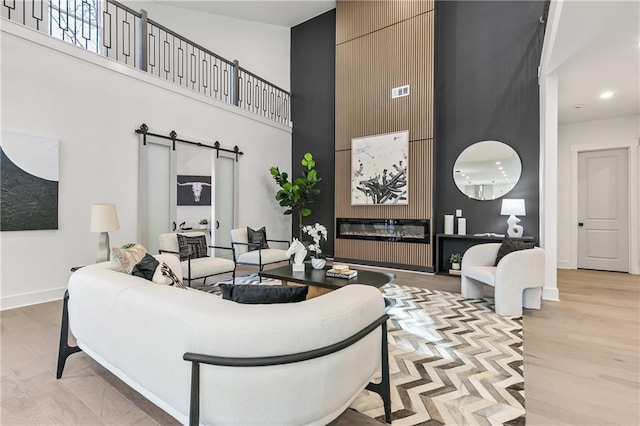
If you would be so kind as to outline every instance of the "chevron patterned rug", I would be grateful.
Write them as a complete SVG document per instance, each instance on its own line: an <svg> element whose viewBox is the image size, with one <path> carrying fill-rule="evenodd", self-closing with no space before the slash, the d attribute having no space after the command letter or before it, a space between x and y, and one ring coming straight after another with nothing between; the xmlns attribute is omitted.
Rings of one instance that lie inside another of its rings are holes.
<svg viewBox="0 0 640 426"><path fill-rule="evenodd" d="M389 313L388 327L393 420L393 425L525 425L525 413L522 347L523 343L522 318L505 318L494 314L492 299L464 300L460 294L389 284L383 287L385 297L395 299L396 303ZM351 408L385 423L381 398L375 393L365 391L352 403ZM236 284L259 284L257 274L236 278ZM204 291L220 294L217 284L199 288ZM277 280L263 280L262 284L278 284Z"/></svg>
<svg viewBox="0 0 640 426"><path fill-rule="evenodd" d="M506 318L496 315L492 308L492 299L464 300L460 294L388 284L384 288L384 296L396 300L396 305L391 309L388 323L393 425L525 425L522 341L522 318ZM384 423L384 413L380 396L365 390L350 407Z"/></svg>

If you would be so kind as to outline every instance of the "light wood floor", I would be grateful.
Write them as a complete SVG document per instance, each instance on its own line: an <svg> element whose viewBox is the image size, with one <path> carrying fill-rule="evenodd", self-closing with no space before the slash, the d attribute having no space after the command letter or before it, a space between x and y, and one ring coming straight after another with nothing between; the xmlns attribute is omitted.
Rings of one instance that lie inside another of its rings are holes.
<svg viewBox="0 0 640 426"><path fill-rule="evenodd" d="M544 302L541 311L526 310L524 317L524 348L527 421L528 425L639 425L640 377L640 278L625 274L600 272L558 270L561 302ZM1 312L0 359L1 384L0 425L58 424L63 425L173 425L177 422L82 353L70 356L62 380L55 380L55 373L61 311L61 301ZM396 271L398 284L450 291L460 291L459 278ZM348 415L336 424L351 425L355 421Z"/></svg>

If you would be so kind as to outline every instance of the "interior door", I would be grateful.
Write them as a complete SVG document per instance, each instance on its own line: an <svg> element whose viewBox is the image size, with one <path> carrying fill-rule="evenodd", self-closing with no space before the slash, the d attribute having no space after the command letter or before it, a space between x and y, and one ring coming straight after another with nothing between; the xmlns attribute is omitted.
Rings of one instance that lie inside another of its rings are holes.
<svg viewBox="0 0 640 426"><path fill-rule="evenodd" d="M237 182L237 163L235 160L235 155L220 152L219 158L214 158L215 166L215 222L213 227L215 234L215 246L231 247L231 242L230 231L235 228L236 224ZM232 257L232 253L228 250L222 250L216 249L216 257Z"/></svg>
<svg viewBox="0 0 640 426"><path fill-rule="evenodd" d="M590 152L582 152L578 154L578 225L578 268L625 272L629 272L629 236L628 149L616 149Z"/></svg>
<svg viewBox="0 0 640 426"><path fill-rule="evenodd" d="M158 254L159 244L158 238L160 234L172 231L176 218L177 192L176 181L177 168L176 163L176 153L172 148L172 142L164 139L151 136L146 136L146 146L140 141L140 190L139 223L140 241L145 247L149 253Z"/></svg>

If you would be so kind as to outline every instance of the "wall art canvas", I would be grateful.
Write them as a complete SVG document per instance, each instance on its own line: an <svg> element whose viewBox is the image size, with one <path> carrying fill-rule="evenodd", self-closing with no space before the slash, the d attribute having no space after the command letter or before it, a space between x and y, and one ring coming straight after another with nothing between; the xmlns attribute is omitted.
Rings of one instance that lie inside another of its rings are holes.
<svg viewBox="0 0 640 426"><path fill-rule="evenodd" d="M402 131L393 133L351 139L352 163L351 204L355 206L362 205L408 205L408 149L409 131Z"/></svg>
<svg viewBox="0 0 640 426"><path fill-rule="evenodd" d="M59 150L59 140L16 132L1 130L0 139L0 231L49 230L58 229Z"/></svg>
<svg viewBox="0 0 640 426"><path fill-rule="evenodd" d="M182 206L211 206L211 176L179 175L177 177L177 205Z"/></svg>

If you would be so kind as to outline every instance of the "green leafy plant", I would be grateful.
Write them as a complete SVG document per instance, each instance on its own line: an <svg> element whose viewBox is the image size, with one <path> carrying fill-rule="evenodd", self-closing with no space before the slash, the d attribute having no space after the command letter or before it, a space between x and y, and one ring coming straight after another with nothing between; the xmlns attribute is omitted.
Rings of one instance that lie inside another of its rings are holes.
<svg viewBox="0 0 640 426"><path fill-rule="evenodd" d="M202 225L206 225L210 222L205 218L204 218L200 220L199 224Z"/></svg>
<svg viewBox="0 0 640 426"><path fill-rule="evenodd" d="M449 260L451 264L455 263L461 263L463 256L462 254L458 253L452 253Z"/></svg>
<svg viewBox="0 0 640 426"><path fill-rule="evenodd" d="M275 198L281 206L286 208L284 215L298 214L300 228L299 233L299 238L302 239L302 218L311 215L312 211L309 206L313 201L313 196L319 194L320 190L314 187L320 180L315 169L316 164L311 153L306 152L302 158L301 163L305 168L301 176L289 181L289 175L285 172L280 172L278 167L270 167L270 173L281 188L276 194Z"/></svg>
<svg viewBox="0 0 640 426"><path fill-rule="evenodd" d="M123 247L120 248L127 249L134 247L137 244L135 243L127 243L121 246Z"/></svg>

